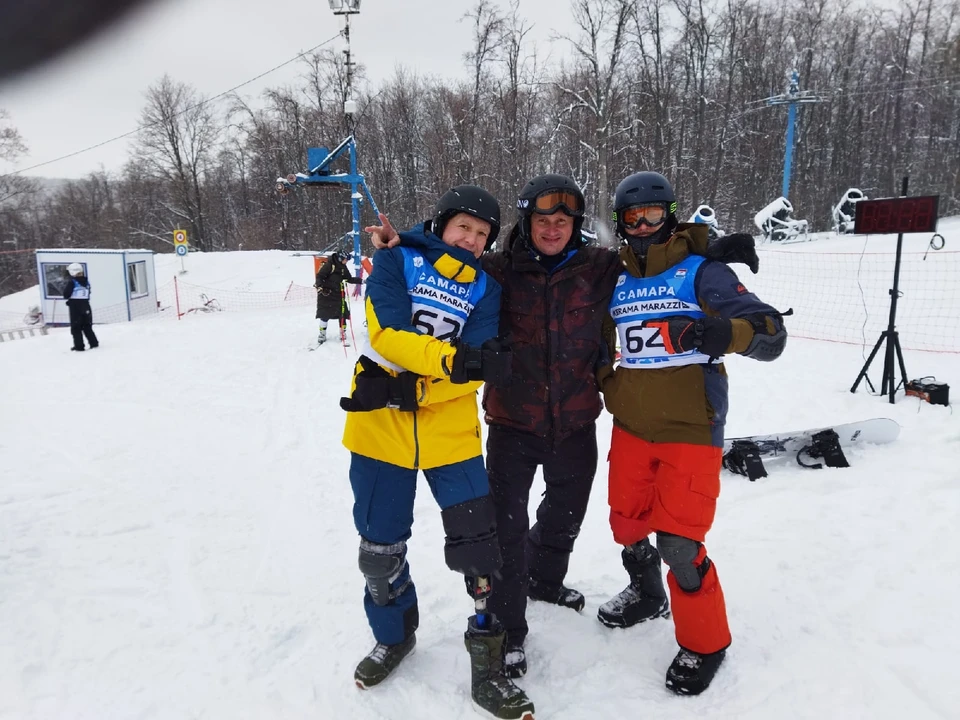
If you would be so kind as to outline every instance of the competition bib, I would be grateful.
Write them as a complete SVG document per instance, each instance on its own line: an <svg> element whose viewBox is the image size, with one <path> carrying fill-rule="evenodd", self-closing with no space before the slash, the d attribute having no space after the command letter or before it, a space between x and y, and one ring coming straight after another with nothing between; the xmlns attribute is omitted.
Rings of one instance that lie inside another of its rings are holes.
<svg viewBox="0 0 960 720"><path fill-rule="evenodd" d="M71 294L71 299L89 299L90 295L90 289L82 285L78 282L74 280L74 286L73 290Z"/></svg>
<svg viewBox="0 0 960 720"><path fill-rule="evenodd" d="M467 283L453 281L440 274L418 251L401 247L404 259L404 274L412 308L411 324L424 334L448 342L460 337L463 327L476 304L486 292L487 275L480 271L476 281ZM370 348L364 353L380 364L400 372L404 369L388 361Z"/></svg>
<svg viewBox="0 0 960 720"><path fill-rule="evenodd" d="M695 282L697 270L705 259L701 256L688 256L685 260L661 274L650 278L636 278L625 271L620 274L609 308L611 316L616 324L619 338L621 365L632 368L654 368L709 363L710 357L695 350L678 354L668 354L659 329L642 327L645 321L665 318L674 315L686 315L697 319L705 316L696 299Z"/></svg>

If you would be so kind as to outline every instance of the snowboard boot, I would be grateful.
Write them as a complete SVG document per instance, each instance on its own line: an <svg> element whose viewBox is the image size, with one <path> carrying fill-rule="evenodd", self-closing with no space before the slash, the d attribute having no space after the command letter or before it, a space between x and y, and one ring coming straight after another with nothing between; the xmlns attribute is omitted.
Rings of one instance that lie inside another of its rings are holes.
<svg viewBox="0 0 960 720"><path fill-rule="evenodd" d="M510 644L508 639L504 644L503 673L507 678L516 679L524 676L527 671L527 665L524 647L522 644L518 645Z"/></svg>
<svg viewBox="0 0 960 720"><path fill-rule="evenodd" d="M478 709L497 720L533 720L534 706L525 693L503 674L503 649L505 634L502 627L491 613L483 616L486 626L479 625L477 614L468 619L468 628L464 635L464 641L471 658L471 696Z"/></svg>
<svg viewBox="0 0 960 720"><path fill-rule="evenodd" d="M670 616L669 606L661 572L661 561L658 551L645 539L623 549L622 554L623 564L630 577L630 584L622 591L600 607L598 613L598 620L607 627L616 628L626 628L656 618Z"/></svg>
<svg viewBox="0 0 960 720"><path fill-rule="evenodd" d="M725 656L725 649L714 653L706 654L700 654L681 648L679 652L671 664L666 674L666 687L678 695L698 695L707 689L723 660Z"/></svg>
<svg viewBox="0 0 960 720"><path fill-rule="evenodd" d="M576 590L561 585L557 586L552 586L537 580L531 577L528 582L528 597L534 600L546 602L573 609L578 612L582 611L585 605L585 600L583 594Z"/></svg>
<svg viewBox="0 0 960 720"><path fill-rule="evenodd" d="M381 683L394 671L404 658L412 653L416 644L416 636L412 633L408 638L399 644L391 645L377 643L371 652L359 662L355 672L355 683L361 689L367 689Z"/></svg>

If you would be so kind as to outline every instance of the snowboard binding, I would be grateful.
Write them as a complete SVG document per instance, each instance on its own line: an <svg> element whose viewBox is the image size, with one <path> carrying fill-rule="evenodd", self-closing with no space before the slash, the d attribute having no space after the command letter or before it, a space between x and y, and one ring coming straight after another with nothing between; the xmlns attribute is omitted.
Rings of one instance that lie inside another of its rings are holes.
<svg viewBox="0 0 960 720"><path fill-rule="evenodd" d="M729 451L723 455L722 461L723 467L736 474L747 476L751 482L763 477L768 477L762 461L760 449L756 442L745 440L736 440Z"/></svg>
<svg viewBox="0 0 960 720"><path fill-rule="evenodd" d="M849 464L843 453L840 444L839 436L835 430L827 429L813 435L811 443L798 450L796 458L798 463L801 467L812 469L821 469L825 463L827 467L842 468L849 467ZM804 462L805 457L813 460L822 459L823 463L815 462Z"/></svg>

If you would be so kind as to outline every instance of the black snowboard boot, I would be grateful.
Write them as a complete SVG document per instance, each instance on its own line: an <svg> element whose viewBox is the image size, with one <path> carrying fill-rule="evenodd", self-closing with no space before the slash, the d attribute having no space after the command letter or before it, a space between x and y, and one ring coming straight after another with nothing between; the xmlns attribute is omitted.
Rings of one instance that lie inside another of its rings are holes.
<svg viewBox="0 0 960 720"><path fill-rule="evenodd" d="M531 577L528 582L528 597L534 600L546 602L573 609L578 612L582 611L585 605L585 600L583 594L576 590L569 588L563 585L555 586L548 585Z"/></svg>
<svg viewBox="0 0 960 720"><path fill-rule="evenodd" d="M698 695L707 689L723 660L725 656L726 649L713 653L703 655L681 648L679 652L671 664L666 674L666 687L678 695Z"/></svg>
<svg viewBox="0 0 960 720"><path fill-rule="evenodd" d="M471 694L476 707L496 720L533 720L534 706L525 693L503 674L503 646L505 634L502 627L491 613L485 616L488 625L480 628L476 614L469 618L464 640L471 659Z"/></svg>
<svg viewBox="0 0 960 720"><path fill-rule="evenodd" d="M623 549L622 554L623 564L630 577L630 584L622 591L600 607L598 613L598 618L601 623L612 628L626 628L656 618L670 616L669 606L661 572L661 560L658 552L650 543L647 538Z"/></svg>
<svg viewBox="0 0 960 720"><path fill-rule="evenodd" d="M416 636L412 634L401 643L393 645L377 643L373 649L358 665L355 672L355 682L359 688L366 689L381 683L392 673L405 657L412 653L416 644Z"/></svg>
<svg viewBox="0 0 960 720"><path fill-rule="evenodd" d="M516 679L522 677L527 673L527 665L524 647L521 645L512 644L507 639L504 644L504 664L503 673L507 678Z"/></svg>

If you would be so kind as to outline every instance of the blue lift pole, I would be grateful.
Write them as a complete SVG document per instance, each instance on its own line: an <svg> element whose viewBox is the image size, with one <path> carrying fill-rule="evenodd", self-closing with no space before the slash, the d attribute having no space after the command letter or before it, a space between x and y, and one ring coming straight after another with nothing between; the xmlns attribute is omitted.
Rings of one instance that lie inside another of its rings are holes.
<svg viewBox="0 0 960 720"><path fill-rule="evenodd" d="M789 195L790 182L797 110L797 105L821 102L822 98L809 91L799 91L799 72L794 69L790 74L787 93L768 98L765 101L768 106L788 105L788 115L786 133L782 188L782 195L786 200Z"/></svg>
<svg viewBox="0 0 960 720"><path fill-rule="evenodd" d="M794 128L796 116L796 103L790 103L788 107L788 115L785 146L785 152L782 185L782 195L785 199L789 197L789 189L792 165L792 160L794 140Z"/></svg>
<svg viewBox="0 0 960 720"><path fill-rule="evenodd" d="M355 277L361 277L360 232L360 201L363 197L359 191L360 184L354 180L351 185L352 226L353 244L353 257L355 265ZM359 177L357 166L357 159L354 142L350 156L350 173L353 178Z"/></svg>
<svg viewBox="0 0 960 720"><path fill-rule="evenodd" d="M379 215L379 211L362 174L358 171L357 152L355 138L351 135L331 151L325 147L312 147L307 149L307 163L308 169L306 173L292 173L276 180L277 191L284 195L294 186L325 186L336 184L347 186L351 189L352 229L355 268L359 277L360 259L360 206L365 196L375 215ZM349 173L333 172L331 168L333 161L346 154L349 159Z"/></svg>

